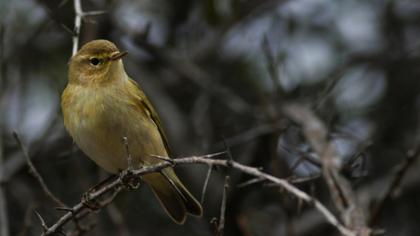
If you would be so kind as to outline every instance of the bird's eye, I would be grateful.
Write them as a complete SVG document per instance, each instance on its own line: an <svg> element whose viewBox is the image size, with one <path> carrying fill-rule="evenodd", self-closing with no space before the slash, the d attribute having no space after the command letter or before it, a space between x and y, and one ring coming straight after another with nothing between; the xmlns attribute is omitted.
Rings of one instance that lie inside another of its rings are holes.
<svg viewBox="0 0 420 236"><path fill-rule="evenodd" d="M100 64L101 60L97 58L92 58L88 61L90 61L90 64L95 66L99 64Z"/></svg>

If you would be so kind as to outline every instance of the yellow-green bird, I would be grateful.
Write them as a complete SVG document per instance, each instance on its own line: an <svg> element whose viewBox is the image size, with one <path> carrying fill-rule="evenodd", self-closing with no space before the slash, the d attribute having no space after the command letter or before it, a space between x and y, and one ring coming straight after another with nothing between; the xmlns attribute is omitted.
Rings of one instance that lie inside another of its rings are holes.
<svg viewBox="0 0 420 236"><path fill-rule="evenodd" d="M68 75L68 84L63 93L61 105L63 113L65 127L81 150L102 168L114 174L126 169L128 165L126 148L122 140L125 136L127 138L134 168L155 164L161 161L151 155L168 156L168 145L157 113L138 84L127 75L121 58L127 53L120 52L113 42L105 40L95 40L86 44L71 58ZM181 182L172 168L165 168L162 173L152 173L144 176L144 180L151 188L161 204L169 215L176 223L181 224L185 222L187 213L197 216L202 216L202 208L200 204Z"/></svg>

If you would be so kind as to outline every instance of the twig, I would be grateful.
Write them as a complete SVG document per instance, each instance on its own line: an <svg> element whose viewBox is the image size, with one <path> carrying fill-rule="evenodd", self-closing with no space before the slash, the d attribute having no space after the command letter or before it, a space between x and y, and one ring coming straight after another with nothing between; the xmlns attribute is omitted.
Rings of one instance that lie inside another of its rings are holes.
<svg viewBox="0 0 420 236"><path fill-rule="evenodd" d="M66 206L63 202L50 191L46 184L44 180L33 164L30 158L26 149L21 141L17 132L13 132L13 135L19 146L22 151L30 170L30 172L35 178L37 180L48 197L60 206Z"/></svg>
<svg viewBox="0 0 420 236"><path fill-rule="evenodd" d="M229 167L230 164L232 168L252 176L261 178L278 185L291 194L316 208L325 218L329 223L337 228L342 235L349 236L355 236L355 233L344 226L340 222L321 202L289 183L287 180L278 178L269 174L263 172L257 168L246 166L234 161L215 159L209 159L209 157L221 155L219 153L201 156L197 156L174 159L173 160L174 165L184 165L203 164L208 165ZM73 215L87 208L83 203L79 203L72 207L73 213L68 212L64 215L42 235L51 235L56 232L71 219ZM91 193L88 200L92 200L97 199L107 193L123 185L122 179L118 178L101 188ZM133 175L140 176L153 172L156 172L168 167L172 166L172 164L167 162L161 162L154 165L145 167L137 170L133 170Z"/></svg>
<svg viewBox="0 0 420 236"><path fill-rule="evenodd" d="M3 183L0 183L0 235L4 236L8 236L10 235L9 228L8 211L8 207L5 191L5 187ZM3 164L3 147L2 132L1 125L0 128L0 166L4 165Z"/></svg>
<svg viewBox="0 0 420 236"><path fill-rule="evenodd" d="M239 96L226 87L214 82L213 77L195 63L187 58L180 58L179 53L172 53L167 50L161 49L148 42L142 37L137 37L135 41L142 49L154 56L156 60L166 65L172 69L178 74L196 84L215 98L223 102L224 105L233 111L239 113L243 113L252 110L252 106Z"/></svg>
<svg viewBox="0 0 420 236"><path fill-rule="evenodd" d="M282 88L280 83L278 70L279 60L272 54L272 50L270 46L271 46L267 36L266 34L263 39L262 45L261 45L263 53L266 59L267 65L267 69L268 71L274 87L274 94L273 98L278 98L283 92Z"/></svg>
<svg viewBox="0 0 420 236"><path fill-rule="evenodd" d="M217 236L223 236L224 233L225 221L226 204L227 200L227 191L229 187L229 182L230 178L231 177L227 176L225 178L224 188L222 197L222 201L221 206L220 215L218 223L218 225L216 233Z"/></svg>
<svg viewBox="0 0 420 236"><path fill-rule="evenodd" d="M369 221L369 225L372 226L376 223L382 210L384 205L387 200L391 199L393 194L400 185L402 181L406 175L411 166L413 166L414 162L419 159L420 155L420 145L414 150L409 152L404 162L397 170L393 178L383 196L375 205L372 210L371 213Z"/></svg>
<svg viewBox="0 0 420 236"><path fill-rule="evenodd" d="M173 163L173 160L170 158L162 156L156 155L150 155L151 157L164 161L169 163Z"/></svg>
<svg viewBox="0 0 420 236"><path fill-rule="evenodd" d="M9 236L10 232L9 231L9 227L7 201L6 197L4 184L0 181L0 235ZM4 26L2 23L0 26L0 93L1 94L3 94L4 66L3 68L4 62L4 56L3 58L4 50ZM1 122L0 123L0 166L3 166L3 141L2 136L3 130ZM1 101L2 96L0 95L0 99ZM1 175L0 178L1 180Z"/></svg>
<svg viewBox="0 0 420 236"><path fill-rule="evenodd" d="M294 121L302 126L303 132L307 140L310 144L313 150L321 157L322 165L322 173L332 197L333 202L340 213L343 221L347 227L355 230L358 235L368 235L371 231L367 225L367 221L364 215L363 209L358 202L349 182L344 177L340 175L340 167L338 166L336 161L339 156L335 144L328 139L328 132L327 127L311 110L304 106L297 104L290 104L284 106L283 112L289 116Z"/></svg>
<svg viewBox="0 0 420 236"><path fill-rule="evenodd" d="M108 12L99 10L97 11L83 12L82 15L82 17L91 16L95 16L105 14Z"/></svg>
<svg viewBox="0 0 420 236"><path fill-rule="evenodd" d="M105 11L97 11L83 12L81 2L81 0L74 0L74 8L75 14L74 27L72 39L73 43L72 54L73 57L77 52L78 50L80 31L81 27L82 19L88 16L93 16L100 15L106 13Z"/></svg>
<svg viewBox="0 0 420 236"><path fill-rule="evenodd" d="M235 186L238 188L243 188L248 186L251 185L258 183L264 182L264 179L258 178L253 178L249 180L244 182L237 185Z"/></svg>
<svg viewBox="0 0 420 236"><path fill-rule="evenodd" d="M317 174L315 175L306 177L296 178L290 178L289 180L290 182L295 184L304 183L311 181L312 181L321 177L323 176Z"/></svg>
<svg viewBox="0 0 420 236"><path fill-rule="evenodd" d="M4 165L0 166L0 184L8 181L20 170L27 165L26 160L23 154L19 150L10 155L9 157L4 163ZM56 128L56 126L60 120L57 115L52 118L47 128L43 132L38 139L33 142L29 149L30 153L27 154L32 157L36 157L41 150L45 151L49 151L48 149L52 145L45 145L45 141L49 136Z"/></svg>
<svg viewBox="0 0 420 236"><path fill-rule="evenodd" d="M72 40L73 42L72 55L74 55L76 54L78 50L79 38L81 25L81 21L84 13L83 13L82 9L81 2L80 0L74 0L75 22L74 20L74 30Z"/></svg>
<svg viewBox="0 0 420 236"><path fill-rule="evenodd" d="M283 130L285 127L285 125L269 124L262 124L240 133L234 136L227 138L226 139L226 143L227 141L230 145L232 147L248 142L261 136L269 134ZM223 142L222 144L218 144L218 145L223 146Z"/></svg>
<svg viewBox="0 0 420 236"><path fill-rule="evenodd" d="M208 170L207 172L205 181L203 187L201 195L201 201L200 199L201 205L203 205L205 199L205 195L207 190L208 183L210 178L213 167L212 165L209 165Z"/></svg>
<svg viewBox="0 0 420 236"><path fill-rule="evenodd" d="M44 231L48 230L48 226L46 225L45 221L40 214L36 211L35 212L36 216L37 216L41 223L41 227L42 226Z"/></svg>

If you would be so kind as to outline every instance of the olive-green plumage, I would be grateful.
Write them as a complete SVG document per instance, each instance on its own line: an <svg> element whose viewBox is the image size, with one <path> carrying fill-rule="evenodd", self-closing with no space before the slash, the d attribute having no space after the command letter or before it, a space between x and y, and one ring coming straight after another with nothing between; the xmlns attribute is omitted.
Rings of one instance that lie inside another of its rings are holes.
<svg viewBox="0 0 420 236"><path fill-rule="evenodd" d="M126 54L120 52L114 44L106 40L94 40L83 46L77 54L73 56L70 62L68 78L69 82L62 95L62 108L65 126L76 143L83 151L87 155L100 166L109 172L116 173L127 168L126 150L121 138L127 137L134 167L138 169L142 166L158 163L158 159L151 157L153 155L168 156L169 152L167 142L158 115L142 90L137 83L130 79L126 73L121 58ZM165 168L162 173L153 173L144 176L144 180L149 185L160 202L174 221L180 224L184 223L187 213L198 216L202 216L202 209L200 204L189 192L176 175L172 168Z"/></svg>

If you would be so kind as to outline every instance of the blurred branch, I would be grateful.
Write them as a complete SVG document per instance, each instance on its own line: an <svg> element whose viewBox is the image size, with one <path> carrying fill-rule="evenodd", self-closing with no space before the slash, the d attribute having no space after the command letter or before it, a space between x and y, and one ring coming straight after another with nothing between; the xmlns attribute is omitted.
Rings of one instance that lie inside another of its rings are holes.
<svg viewBox="0 0 420 236"><path fill-rule="evenodd" d="M27 151L19 137L19 135L15 132L13 132L13 135L19 146L25 157L25 158L30 170L30 172L35 178L41 186L43 190L47 196L61 207L66 206L63 202L50 191L44 180L33 164L29 156Z"/></svg>
<svg viewBox="0 0 420 236"><path fill-rule="evenodd" d="M273 55L270 43L269 42L267 35L265 35L261 47L267 62L267 69L269 73L270 76L269 76L272 81L273 85L275 89L274 90L273 99L277 99L283 94L283 90L281 85L280 82L278 68L279 62L278 58Z"/></svg>
<svg viewBox="0 0 420 236"><path fill-rule="evenodd" d="M205 91L235 112L242 113L251 109L250 105L243 99L228 88L214 82L214 79L207 73L192 61L184 58L180 58L180 52L172 53L168 52L167 50L161 49L151 44L141 36L142 37L137 37L135 42L143 49L155 57L155 59L168 66L181 76L186 78L193 82Z"/></svg>
<svg viewBox="0 0 420 236"><path fill-rule="evenodd" d="M0 235L9 236L9 227L7 201L5 192L5 184L1 180L1 172L0 175ZM3 87L4 81L3 83L5 73L4 72L4 26L3 23L0 27L0 95L0 101L2 101ZM3 125L0 121L0 167L3 166L4 161L3 150ZM0 109L2 109L2 105L0 102Z"/></svg>
<svg viewBox="0 0 420 236"><path fill-rule="evenodd" d="M245 131L231 137L226 138L226 142L228 142L231 147L232 147L248 142L261 136L281 131L285 129L286 125L280 122L281 123L275 124L261 124L255 127L249 129ZM222 143L218 143L218 147L222 145Z"/></svg>
<svg viewBox="0 0 420 236"><path fill-rule="evenodd" d="M404 162L397 170L395 174L388 187L384 193L383 197L375 204L371 212L369 223L370 226L374 225L377 221L386 201L390 200L395 192L399 187L409 170L420 157L420 144L414 149L409 151L408 155Z"/></svg>
<svg viewBox="0 0 420 236"><path fill-rule="evenodd" d="M20 152L22 151L18 151L10 156L4 164L0 166L0 184L8 181L20 170L25 166L26 162L25 156ZM55 145L45 145L45 141L54 129L56 132L58 122L60 121L58 114L52 118L48 126L44 131L39 137L38 139L33 142L29 149L31 151L27 154L30 156L36 156L40 152L46 147L51 147Z"/></svg>
<svg viewBox="0 0 420 236"><path fill-rule="evenodd" d="M81 25L81 21L83 16L82 6L81 5L81 1L79 0L74 0L75 22L74 20L74 30L72 40L73 42L72 55L74 55L76 54L78 50L79 38Z"/></svg>
<svg viewBox="0 0 420 236"><path fill-rule="evenodd" d="M221 207L220 212L220 216L218 221L218 225L216 231L216 236L223 236L224 234L225 220L225 216L227 197L227 191L229 187L229 183L230 177L226 175L225 179L223 192L222 199Z"/></svg>
<svg viewBox="0 0 420 236"><path fill-rule="evenodd" d="M364 215L363 209L360 205L350 184L340 173L339 159L340 157L334 143L328 139L328 131L326 125L308 108L299 104L289 104L284 106L283 112L302 127L304 135L316 153L321 157L322 165L322 173L332 197L333 202L339 211L346 226L354 230L359 235L369 235L371 231L367 225L367 221Z"/></svg>
<svg viewBox="0 0 420 236"><path fill-rule="evenodd" d="M5 184L1 182L0 183L0 235L5 236L9 236L9 229L8 210L8 206L5 192ZM4 165L3 164L3 149L2 128L2 124L0 124L0 166ZM0 89L2 89L1 84L0 85Z"/></svg>
<svg viewBox="0 0 420 236"><path fill-rule="evenodd" d="M223 152L213 154L175 159L169 159L161 156L162 160L167 160L151 166L144 167L140 169L132 171L133 176L137 178L148 173L159 171L165 168L173 166L181 165L204 164L208 165L230 167L246 174L260 178L272 183L282 188L291 194L305 202L313 206L325 217L327 221L338 229L341 234L348 236L355 236L356 234L341 224L337 218L319 201L291 184L287 180L278 178L269 174L263 172L257 168L246 166L232 160L210 159L212 158L226 153L224 152ZM81 202L71 208L69 212L64 215L55 223L46 230L42 235L49 235L53 234L59 230L78 213L88 208L85 203ZM86 201L92 201L97 200L102 196L116 189L120 189L124 186L123 175L119 178L115 179L108 184L99 189L94 191L87 196Z"/></svg>

